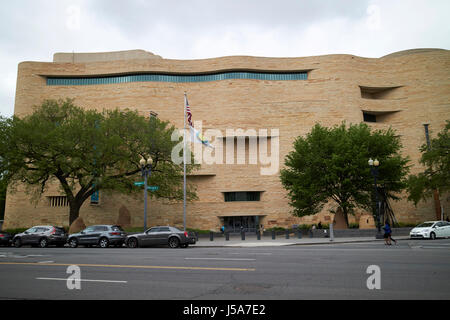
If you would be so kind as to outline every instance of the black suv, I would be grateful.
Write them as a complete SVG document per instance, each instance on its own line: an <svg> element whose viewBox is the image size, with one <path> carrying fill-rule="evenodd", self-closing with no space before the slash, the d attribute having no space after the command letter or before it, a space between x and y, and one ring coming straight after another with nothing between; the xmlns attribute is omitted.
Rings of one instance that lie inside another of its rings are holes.
<svg viewBox="0 0 450 320"><path fill-rule="evenodd" d="M68 239L68 243L70 247L75 248L79 245L83 245L87 246L96 245L103 248L107 248L111 245L118 247L122 246L126 237L126 234L120 226L116 225L96 225L88 227L79 233L71 234Z"/></svg>
<svg viewBox="0 0 450 320"><path fill-rule="evenodd" d="M40 247L44 248L50 245L55 245L61 247L65 244L67 240L67 236L65 231L63 227L49 226L35 226L27 230L22 233L17 234L13 237L12 241L15 247L20 247L27 244L32 245L37 245Z"/></svg>

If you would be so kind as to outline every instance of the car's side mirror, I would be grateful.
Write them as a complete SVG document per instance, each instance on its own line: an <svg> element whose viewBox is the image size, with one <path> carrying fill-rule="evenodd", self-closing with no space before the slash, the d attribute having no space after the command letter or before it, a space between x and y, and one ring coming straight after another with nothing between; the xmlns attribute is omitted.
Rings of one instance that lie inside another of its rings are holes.
<svg viewBox="0 0 450 320"><path fill-rule="evenodd" d="M85 234L85 231L82 231L79 233L84 234Z"/></svg>
<svg viewBox="0 0 450 320"><path fill-rule="evenodd" d="M28 234L28 231L25 231L24 234Z"/></svg>

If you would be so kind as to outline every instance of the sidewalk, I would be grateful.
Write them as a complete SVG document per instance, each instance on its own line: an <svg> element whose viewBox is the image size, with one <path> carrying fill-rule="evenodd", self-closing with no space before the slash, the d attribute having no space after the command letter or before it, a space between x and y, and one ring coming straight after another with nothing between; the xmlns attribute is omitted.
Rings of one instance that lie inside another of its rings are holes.
<svg viewBox="0 0 450 320"><path fill-rule="evenodd" d="M213 241L208 238L203 237L199 238L197 243L190 246L195 247L255 247L278 246L308 245L331 244L370 242L378 241L383 243L384 239L377 239L373 236L369 237L360 237L334 238L332 242L329 238L315 238L303 237L300 239L292 237L288 240L283 236L278 236L275 240L270 237L261 237L261 240L257 240L256 236L246 236L246 240L241 240L241 236L230 236L230 240L226 242L225 237L215 237ZM409 239L409 236L399 236L394 238L397 240L402 240Z"/></svg>

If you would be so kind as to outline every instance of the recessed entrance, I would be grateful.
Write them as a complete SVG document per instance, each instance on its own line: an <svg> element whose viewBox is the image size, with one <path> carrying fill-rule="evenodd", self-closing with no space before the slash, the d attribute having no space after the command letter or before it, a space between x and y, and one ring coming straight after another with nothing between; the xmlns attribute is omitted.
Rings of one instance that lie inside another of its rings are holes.
<svg viewBox="0 0 450 320"><path fill-rule="evenodd" d="M227 217L223 217L224 224L226 233L227 232L234 233L240 233L242 230L246 232L256 232L257 228L259 224L260 218L259 216L229 216Z"/></svg>

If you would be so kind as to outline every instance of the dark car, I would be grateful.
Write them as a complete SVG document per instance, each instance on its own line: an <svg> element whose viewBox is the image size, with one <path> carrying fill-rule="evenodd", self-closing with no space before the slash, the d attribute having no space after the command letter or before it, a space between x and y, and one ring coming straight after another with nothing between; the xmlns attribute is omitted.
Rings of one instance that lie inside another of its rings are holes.
<svg viewBox="0 0 450 320"><path fill-rule="evenodd" d="M6 232L0 231L0 245L3 246L11 246L12 241L12 237L13 237L11 234Z"/></svg>
<svg viewBox="0 0 450 320"><path fill-rule="evenodd" d="M195 233L182 231L174 227L168 226L156 226L149 229L142 233L134 234L127 236L126 241L126 245L131 248L150 246L167 245L172 248L182 247L185 248L190 244L195 244L197 240L197 237Z"/></svg>
<svg viewBox="0 0 450 320"><path fill-rule="evenodd" d="M70 247L75 248L79 245L83 245L88 246L95 245L104 248L114 245L118 247L123 245L126 237L126 234L120 226L116 225L95 225L88 227L79 233L71 234L68 239L68 243Z"/></svg>
<svg viewBox="0 0 450 320"><path fill-rule="evenodd" d="M37 245L40 247L44 248L50 245L54 245L62 247L66 243L67 239L67 235L63 227L49 226L35 226L27 230L22 233L17 234L13 237L12 241L15 247L20 247L23 245Z"/></svg>

